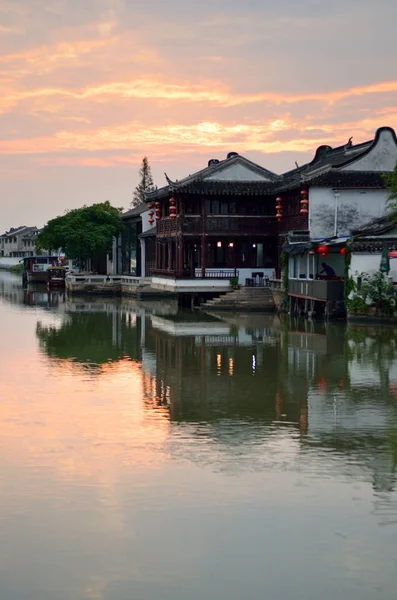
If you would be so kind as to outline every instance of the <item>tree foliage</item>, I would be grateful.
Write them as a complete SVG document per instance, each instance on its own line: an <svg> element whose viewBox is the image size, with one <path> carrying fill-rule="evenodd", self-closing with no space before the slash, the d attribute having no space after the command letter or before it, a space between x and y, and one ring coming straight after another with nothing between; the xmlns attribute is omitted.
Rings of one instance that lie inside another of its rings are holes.
<svg viewBox="0 0 397 600"><path fill-rule="evenodd" d="M133 193L133 197L131 205L133 207L139 206L141 204L145 201L145 193L154 190L154 184L150 166L147 157L145 156L142 161L142 165L139 172L140 181Z"/></svg>
<svg viewBox="0 0 397 600"><path fill-rule="evenodd" d="M105 252L109 252L112 246L113 238L120 234L122 228L121 209L111 206L110 202L106 201L77 209L67 211L65 215L50 220L37 236L36 241L36 248L38 252L43 250L52 251L62 250L68 258L82 260L99 256Z"/></svg>

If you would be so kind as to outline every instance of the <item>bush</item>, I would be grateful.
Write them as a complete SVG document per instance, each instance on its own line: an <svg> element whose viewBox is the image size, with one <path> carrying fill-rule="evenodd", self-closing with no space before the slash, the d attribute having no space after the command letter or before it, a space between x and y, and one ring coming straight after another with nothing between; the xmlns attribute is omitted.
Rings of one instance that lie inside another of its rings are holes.
<svg viewBox="0 0 397 600"><path fill-rule="evenodd" d="M361 313L366 314L370 308L374 309L376 314L391 316L395 314L396 308L396 294L393 286L384 276L380 271L371 276L365 273L360 274L362 282L361 288L353 287L348 295L347 304L348 311L356 314Z"/></svg>
<svg viewBox="0 0 397 600"><path fill-rule="evenodd" d="M239 287L239 280L238 276L233 276L229 281L230 287L233 289L238 289Z"/></svg>

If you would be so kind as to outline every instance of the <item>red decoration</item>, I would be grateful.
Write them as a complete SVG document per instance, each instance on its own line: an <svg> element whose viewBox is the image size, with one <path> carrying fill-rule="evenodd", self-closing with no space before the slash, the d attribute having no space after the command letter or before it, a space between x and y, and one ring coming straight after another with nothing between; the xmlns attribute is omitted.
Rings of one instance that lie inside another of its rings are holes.
<svg viewBox="0 0 397 600"><path fill-rule="evenodd" d="M170 214L170 218L172 219L176 219L176 215L177 216L175 213L171 213L173 214Z"/></svg>
<svg viewBox="0 0 397 600"><path fill-rule="evenodd" d="M152 218L149 219L149 224L153 225L152 224L154 223L154 219Z"/></svg>
<svg viewBox="0 0 397 600"><path fill-rule="evenodd" d="M276 213L277 221L280 222L281 222L283 214L282 205L282 199L281 197L277 197L276 200Z"/></svg>
<svg viewBox="0 0 397 600"><path fill-rule="evenodd" d="M151 209L154 207L153 203L149 203L151 204L148 204L148 208Z"/></svg>
<svg viewBox="0 0 397 600"><path fill-rule="evenodd" d="M340 254L343 256L345 256L346 252L346 248L344 247L342 247L340 251Z"/></svg>
<svg viewBox="0 0 397 600"><path fill-rule="evenodd" d="M397 252L396 250L392 250L394 251L390 251L388 254L390 259L391 258L397 258Z"/></svg>
<svg viewBox="0 0 397 600"><path fill-rule="evenodd" d="M308 210L308 203L309 205L308 198L308 191L304 189L300 192L301 197L300 204L300 214L307 215L309 211Z"/></svg>
<svg viewBox="0 0 397 600"><path fill-rule="evenodd" d="M161 219L161 216L157 215L156 215L155 219L158 221L162 220Z"/></svg>
<svg viewBox="0 0 397 600"><path fill-rule="evenodd" d="M175 205L176 203L176 199L172 197L171 197L169 201L170 206L171 205Z"/></svg>
<svg viewBox="0 0 397 600"><path fill-rule="evenodd" d="M159 201L156 201L155 204L156 208L160 208L161 205Z"/></svg>
<svg viewBox="0 0 397 600"><path fill-rule="evenodd" d="M150 211L148 212L150 213L148 213L151 218L154 214L154 211L152 210Z"/></svg>
<svg viewBox="0 0 397 600"><path fill-rule="evenodd" d="M318 247L318 253L323 257L327 256L327 255L329 252L329 247L324 245L322 245Z"/></svg>

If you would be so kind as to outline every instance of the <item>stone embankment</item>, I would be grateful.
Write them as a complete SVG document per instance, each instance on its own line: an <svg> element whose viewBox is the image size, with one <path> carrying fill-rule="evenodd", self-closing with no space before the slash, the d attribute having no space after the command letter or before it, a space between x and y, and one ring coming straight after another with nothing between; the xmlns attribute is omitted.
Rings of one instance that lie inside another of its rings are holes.
<svg viewBox="0 0 397 600"><path fill-rule="evenodd" d="M138 298L175 298L176 294L151 287L149 279L125 276L103 276L88 274L73 274L66 277L66 289L69 294L84 295L112 296L130 296Z"/></svg>

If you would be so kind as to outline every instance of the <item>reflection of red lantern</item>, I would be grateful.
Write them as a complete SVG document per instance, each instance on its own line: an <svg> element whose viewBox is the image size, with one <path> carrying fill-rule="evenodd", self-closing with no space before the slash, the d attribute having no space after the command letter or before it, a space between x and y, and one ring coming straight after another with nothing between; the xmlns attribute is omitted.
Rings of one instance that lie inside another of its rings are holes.
<svg viewBox="0 0 397 600"><path fill-rule="evenodd" d="M340 254L343 256L345 256L346 252L346 248L344 246L342 249L341 247Z"/></svg>
<svg viewBox="0 0 397 600"><path fill-rule="evenodd" d="M327 255L329 252L329 247L324 245L322 245L318 247L318 253L323 257L327 256Z"/></svg>

